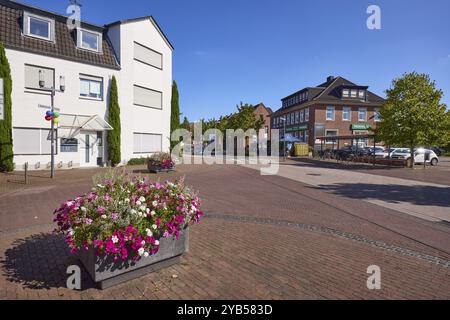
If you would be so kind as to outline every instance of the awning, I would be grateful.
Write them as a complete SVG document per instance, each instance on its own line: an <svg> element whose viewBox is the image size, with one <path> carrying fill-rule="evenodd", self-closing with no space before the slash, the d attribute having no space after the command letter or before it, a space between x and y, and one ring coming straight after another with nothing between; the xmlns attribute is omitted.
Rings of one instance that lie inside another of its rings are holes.
<svg viewBox="0 0 450 320"><path fill-rule="evenodd" d="M81 130L90 131L94 131L98 132L109 131L113 130L113 127L102 118L98 115L89 116L85 115L61 114L59 118L59 124L58 126L59 136L63 138L72 138L78 134Z"/></svg>

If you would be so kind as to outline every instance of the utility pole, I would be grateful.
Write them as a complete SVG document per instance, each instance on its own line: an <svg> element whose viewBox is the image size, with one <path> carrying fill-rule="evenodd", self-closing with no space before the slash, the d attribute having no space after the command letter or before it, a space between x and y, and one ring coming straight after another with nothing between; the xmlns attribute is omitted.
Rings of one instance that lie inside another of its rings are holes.
<svg viewBox="0 0 450 320"><path fill-rule="evenodd" d="M52 87L45 87L45 74L43 70L39 70L39 82L40 90L47 92L50 92L51 98L51 112L53 115L55 111L54 100L57 91L62 93L65 92L65 77L60 75L60 89L56 91L54 83ZM55 175L55 121L51 119L51 170L50 177L53 179Z"/></svg>

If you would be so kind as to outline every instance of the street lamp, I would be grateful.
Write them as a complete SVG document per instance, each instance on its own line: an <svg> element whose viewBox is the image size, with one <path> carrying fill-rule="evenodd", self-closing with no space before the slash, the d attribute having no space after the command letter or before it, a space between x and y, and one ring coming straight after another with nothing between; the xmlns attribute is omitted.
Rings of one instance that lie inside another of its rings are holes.
<svg viewBox="0 0 450 320"><path fill-rule="evenodd" d="M65 77L60 75L60 83L59 90L55 89L55 86L50 87L46 87L45 80L45 70L39 70L39 86L41 91L50 92L51 96L51 112L54 113L54 99L56 92L65 93ZM50 177L54 179L55 157L55 149L54 122L52 119L51 124L51 172Z"/></svg>
<svg viewBox="0 0 450 320"><path fill-rule="evenodd" d="M286 160L286 118L284 117L280 117L280 120L283 121L284 130L283 131L283 155L284 163Z"/></svg>

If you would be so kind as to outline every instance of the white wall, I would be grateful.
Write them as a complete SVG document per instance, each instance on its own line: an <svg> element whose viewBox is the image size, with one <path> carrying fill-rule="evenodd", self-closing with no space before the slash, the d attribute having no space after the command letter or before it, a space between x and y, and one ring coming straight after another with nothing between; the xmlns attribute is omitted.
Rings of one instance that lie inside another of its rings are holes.
<svg viewBox="0 0 450 320"><path fill-rule="evenodd" d="M55 99L55 108L61 108L62 114L97 115L106 120L110 80L114 74L118 82L119 103L121 108L122 160L124 164L131 158L147 157L147 154L133 154L133 132L144 133L163 134L163 151L168 151L170 146L171 89L172 83L172 50L168 45L150 20L140 20L114 26L108 32L109 37L118 58L121 63L121 71L89 65L45 56L7 49L6 53L11 66L11 70L13 81L12 99L13 103L13 127L50 128L50 123L44 119L46 109L40 108L39 105L50 105L50 95L33 90L25 89L25 64L28 64L55 69L55 84L59 87L59 79L61 75L65 76L66 88L65 93L57 93ZM163 106L162 110L137 106L133 104L133 85L138 85L163 92ZM80 98L80 73L103 78L103 101L88 100ZM163 70L158 69L134 60L134 41L161 53L163 57ZM17 170L22 170L25 162L29 163L31 170L37 162L41 163L40 169L47 169L50 162L50 155L31 155L23 156L19 155L14 157ZM62 161L65 167L71 160L76 168L81 163L82 150L79 145L78 153L58 153L55 158L57 164Z"/></svg>
<svg viewBox="0 0 450 320"><path fill-rule="evenodd" d="M109 30L109 36L118 57L121 62L121 68L119 84L119 95L121 110L122 128L122 132L127 134L122 134L122 153L129 156L125 160L131 157L146 157L148 154L133 154L133 132L146 133L162 134L163 138L163 151L169 151L170 145L170 125L171 103L172 69L172 50L167 44L149 19L134 22L124 23ZM162 110L155 109L138 106L133 105L133 85L137 85L163 92L163 106ZM163 71L156 68L134 60L134 41L163 54Z"/></svg>
<svg viewBox="0 0 450 320"><path fill-rule="evenodd" d="M57 93L55 97L55 107L61 109L61 113L85 115L98 115L105 119L107 108L107 99L110 80L113 75L118 76L118 71L111 69L94 66L45 56L7 49L6 53L11 67L11 71L13 82L12 99L13 103L12 112L12 123L13 127L45 128L50 128L50 123L44 119L47 109L40 108L39 105L50 106L51 99L49 94L25 88L25 64L51 68L55 69L55 83L58 88L59 84L59 76L65 76L66 90L64 93ZM79 95L80 91L80 83L79 78L80 74L86 74L103 78L103 101L98 101L81 99ZM42 165L40 169L45 169L50 160L50 156L46 155L28 155L26 156L15 156L14 161L18 170L23 169L24 162L29 162L31 169L38 161ZM79 165L80 161L80 157L78 154L57 152L56 163L62 161L65 165L72 160L75 166Z"/></svg>

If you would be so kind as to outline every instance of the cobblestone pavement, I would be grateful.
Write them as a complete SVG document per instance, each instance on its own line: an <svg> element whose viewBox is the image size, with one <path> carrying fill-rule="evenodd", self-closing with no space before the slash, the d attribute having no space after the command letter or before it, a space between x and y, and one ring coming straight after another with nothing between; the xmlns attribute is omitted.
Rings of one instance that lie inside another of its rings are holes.
<svg viewBox="0 0 450 320"><path fill-rule="evenodd" d="M200 190L207 216L191 229L190 250L179 264L103 291L97 290L87 275L83 272L83 291L71 291L65 288L67 266L79 263L68 252L61 237L51 234L52 211L61 202L90 188L92 175L102 170L76 170L59 173L55 182L35 180L29 187L0 194L0 299L281 299L450 299L450 228L444 225L423 220L366 202L331 194L279 176L261 177L257 171L235 166L181 166L176 173L162 176L169 179L185 175L187 183ZM371 291L366 288L367 268L370 264L380 266L382 274L382 291ZM140 168L131 168L136 174Z"/></svg>

